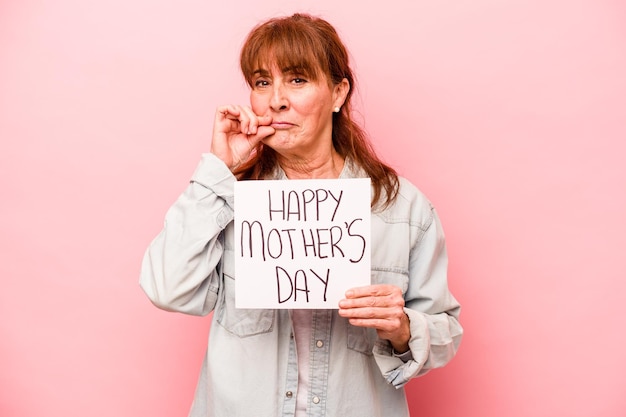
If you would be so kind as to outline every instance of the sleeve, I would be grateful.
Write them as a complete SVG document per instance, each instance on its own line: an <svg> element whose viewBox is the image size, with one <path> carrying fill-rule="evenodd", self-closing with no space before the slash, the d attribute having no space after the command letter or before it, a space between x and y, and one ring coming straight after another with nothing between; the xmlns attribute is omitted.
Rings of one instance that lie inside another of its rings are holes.
<svg viewBox="0 0 626 417"><path fill-rule="evenodd" d="M409 269L409 284L405 297L405 311L410 321L411 337L409 341L410 354L408 358L404 355L394 355L390 344L380 340L375 344L374 353L377 363L388 382L398 388L402 387L412 378L423 375L433 368L443 367L454 357L460 344L463 332L459 321L460 305L449 291L447 281L447 267L448 259L442 226L434 209L430 207L428 220L421 227L421 236L410 250Z"/></svg>
<svg viewBox="0 0 626 417"><path fill-rule="evenodd" d="M188 186L167 212L163 229L151 243L145 253L142 264L140 278L140 286L155 306L168 311L175 311L193 315L206 315L212 311L215 305L220 284L220 262L223 252L221 233L232 220L234 216L234 189L235 177L221 160L212 154L204 154L192 177Z"/></svg>

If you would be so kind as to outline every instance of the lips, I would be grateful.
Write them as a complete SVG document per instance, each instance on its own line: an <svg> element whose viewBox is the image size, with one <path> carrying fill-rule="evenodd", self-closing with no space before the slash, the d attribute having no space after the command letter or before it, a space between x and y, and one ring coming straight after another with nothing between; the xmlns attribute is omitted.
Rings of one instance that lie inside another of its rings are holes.
<svg viewBox="0 0 626 417"><path fill-rule="evenodd" d="M292 124L292 123L281 121L274 121L271 123L271 127L278 130L283 129L288 129L295 125Z"/></svg>

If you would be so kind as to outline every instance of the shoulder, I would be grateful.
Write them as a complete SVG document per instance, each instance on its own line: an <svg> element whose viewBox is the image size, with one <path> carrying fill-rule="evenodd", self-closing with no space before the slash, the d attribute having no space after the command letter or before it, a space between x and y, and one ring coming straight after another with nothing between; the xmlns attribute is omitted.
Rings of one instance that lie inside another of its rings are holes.
<svg viewBox="0 0 626 417"><path fill-rule="evenodd" d="M406 178L398 176L399 187L397 196L391 204L382 210L374 210L375 215L380 217L387 222L407 222L414 226L423 227L427 227L432 222L434 214L434 207L427 197L419 188Z"/></svg>

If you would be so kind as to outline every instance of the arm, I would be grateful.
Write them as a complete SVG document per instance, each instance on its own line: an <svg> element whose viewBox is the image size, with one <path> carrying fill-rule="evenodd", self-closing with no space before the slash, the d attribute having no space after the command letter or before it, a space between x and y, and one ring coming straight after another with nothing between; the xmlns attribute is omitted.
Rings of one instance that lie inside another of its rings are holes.
<svg viewBox="0 0 626 417"><path fill-rule="evenodd" d="M210 154L204 155L193 176L190 184L167 213L163 230L153 241L145 253L142 265L140 285L154 304L161 309L196 315L207 315L215 306L220 283L219 267L224 248L220 240L220 234L234 218L233 195L235 178L231 171L247 160L255 146L267 135L274 133L274 129L269 126L271 117L257 117L248 106L226 105L218 108L215 115Z"/></svg>
<svg viewBox="0 0 626 417"><path fill-rule="evenodd" d="M400 288L393 285L381 284L351 289L346 294L346 298L339 303L339 314L349 319L351 325L371 327L377 330L379 338L374 348L375 359L388 382L399 388L408 382L413 377L424 374L430 369L443 366L454 356L461 340L462 329L458 321L460 306L449 291L447 284L447 256L442 228L434 210L429 205L424 223L419 222L420 226L412 226L416 235L409 253L409 275L407 292L403 295Z"/></svg>
<svg viewBox="0 0 626 417"><path fill-rule="evenodd" d="M405 300L404 311L409 320L410 336L408 343L411 354L409 360L405 361L394 355L389 344L378 342L374 349L375 358L387 380L395 386L400 388L412 378L424 374L433 368L442 367L454 357L461 341L463 331L459 321L460 306L448 289L447 280L447 266L448 260L442 228L436 212L431 207L431 219L425 225L423 235L411 249L409 268L409 286L404 296Z"/></svg>
<svg viewBox="0 0 626 417"><path fill-rule="evenodd" d="M168 211L163 229L150 245L145 253L141 269L140 284L147 295L156 306L165 310L197 315L206 315L215 307L220 279L218 267L223 251L223 247L219 237L221 232L233 218L233 191L235 178L223 162L212 154L205 154L197 168L189 185Z"/></svg>

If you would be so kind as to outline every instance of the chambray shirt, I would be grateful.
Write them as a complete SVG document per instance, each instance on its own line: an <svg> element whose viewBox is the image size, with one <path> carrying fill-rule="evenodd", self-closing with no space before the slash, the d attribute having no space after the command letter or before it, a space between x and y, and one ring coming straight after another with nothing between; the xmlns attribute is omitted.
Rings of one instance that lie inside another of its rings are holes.
<svg viewBox="0 0 626 417"><path fill-rule="evenodd" d="M159 308L195 315L206 315L213 311L208 347L190 413L190 417L261 417L294 416L298 386L298 362L290 310L235 309L234 236L234 177L224 163L212 154L204 154L187 188L167 212L164 228L147 249L142 265L140 284L152 302ZM378 338L375 330L351 325L334 310L313 310L311 320L307 412L308 416L367 417L400 417L409 415L403 386L412 378L444 365L456 354L463 331L458 320L460 306L447 287L447 257L443 232L435 210L423 194L405 178L400 178L399 195L392 205L383 210L373 209L371 223L371 282L397 285L402 289L411 331L409 358L395 356L389 342ZM365 177L364 172L347 160L340 178ZM287 179L283 171L277 168L274 179Z"/></svg>

